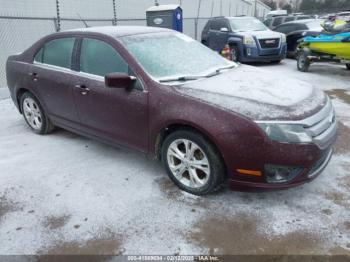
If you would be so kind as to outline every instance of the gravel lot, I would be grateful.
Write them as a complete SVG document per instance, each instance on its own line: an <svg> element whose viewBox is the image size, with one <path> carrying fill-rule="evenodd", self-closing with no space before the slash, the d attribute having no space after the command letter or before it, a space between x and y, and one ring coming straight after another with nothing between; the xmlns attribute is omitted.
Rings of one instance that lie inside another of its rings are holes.
<svg viewBox="0 0 350 262"><path fill-rule="evenodd" d="M240 192L225 190L218 194L205 197L196 197L179 191L167 177L160 164L132 151L113 148L92 140L61 130L46 136L32 134L10 99L0 100L0 254L201 254L205 253L220 254L350 254L350 73L344 66L326 65L312 65L310 74L297 72L295 61L287 60L280 65L255 65L274 72L307 81L328 92L333 99L340 122L340 135L336 145L336 153L326 171L313 182L290 190L267 192Z"/></svg>

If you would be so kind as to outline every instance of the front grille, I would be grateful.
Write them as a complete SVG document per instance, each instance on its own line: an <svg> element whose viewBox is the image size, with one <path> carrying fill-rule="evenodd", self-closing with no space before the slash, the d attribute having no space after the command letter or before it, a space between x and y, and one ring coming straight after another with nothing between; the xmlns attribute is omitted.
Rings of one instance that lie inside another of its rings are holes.
<svg viewBox="0 0 350 262"><path fill-rule="evenodd" d="M310 120L308 125L304 127L308 134L313 138L313 142L317 145L322 149L327 147L335 136L337 130L337 126L336 119L333 107L329 99L327 105L319 112L313 116Z"/></svg>
<svg viewBox="0 0 350 262"><path fill-rule="evenodd" d="M267 49L270 48L275 48L279 47L280 41L280 39L278 38L273 38L271 39L259 39L259 41L261 48Z"/></svg>
<svg viewBox="0 0 350 262"><path fill-rule="evenodd" d="M333 152L332 153L332 149L328 149L330 150L325 151L320 158L314 165L310 170L308 174L308 177L311 178L317 175L321 170L325 168L326 164L328 164L329 161Z"/></svg>

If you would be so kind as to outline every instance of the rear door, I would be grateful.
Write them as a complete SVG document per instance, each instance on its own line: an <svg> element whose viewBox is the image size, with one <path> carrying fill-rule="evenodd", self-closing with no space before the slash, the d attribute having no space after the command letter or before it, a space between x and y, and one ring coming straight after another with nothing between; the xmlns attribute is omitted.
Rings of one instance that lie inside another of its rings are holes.
<svg viewBox="0 0 350 262"><path fill-rule="evenodd" d="M82 127L88 133L113 142L138 149L146 152L148 144L148 94L144 87L141 79L138 79L131 90L106 87L104 79L106 74L114 72L126 73L130 75L134 75L128 64L111 44L97 38L82 38L80 47L79 64L80 71L74 83L75 88L74 95Z"/></svg>
<svg viewBox="0 0 350 262"><path fill-rule="evenodd" d="M52 120L68 126L74 125L79 123L78 117L73 97L72 79L75 73L71 70L73 62L73 53L76 42L76 37L65 37L63 38L58 38L47 41L41 49L39 49L34 58L33 65L29 67L28 77L30 77L33 90L40 100Z"/></svg>

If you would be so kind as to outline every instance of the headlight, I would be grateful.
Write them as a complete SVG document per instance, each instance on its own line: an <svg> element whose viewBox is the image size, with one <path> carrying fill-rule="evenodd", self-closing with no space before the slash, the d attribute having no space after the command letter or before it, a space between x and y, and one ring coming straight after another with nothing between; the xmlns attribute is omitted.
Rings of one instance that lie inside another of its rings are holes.
<svg viewBox="0 0 350 262"><path fill-rule="evenodd" d="M256 45L256 43L253 37L249 35L245 36L244 37L244 44L247 45Z"/></svg>
<svg viewBox="0 0 350 262"><path fill-rule="evenodd" d="M282 34L281 39L282 43L286 43L286 35L284 34Z"/></svg>
<svg viewBox="0 0 350 262"><path fill-rule="evenodd" d="M270 139L275 141L289 143L311 143L312 141L312 137L308 135L302 125L294 124L287 124L261 123L257 123L260 128L265 132Z"/></svg>

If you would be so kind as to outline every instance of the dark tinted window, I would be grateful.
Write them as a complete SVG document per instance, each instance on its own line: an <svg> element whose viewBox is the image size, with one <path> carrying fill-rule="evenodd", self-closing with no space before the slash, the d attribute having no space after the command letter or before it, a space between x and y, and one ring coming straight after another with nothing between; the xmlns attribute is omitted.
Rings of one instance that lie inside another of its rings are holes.
<svg viewBox="0 0 350 262"><path fill-rule="evenodd" d="M108 73L117 72L128 73L128 65L121 57L112 46L102 41L94 39L84 39L82 43L81 51L80 64L80 71L96 75L103 76L107 75Z"/></svg>
<svg viewBox="0 0 350 262"><path fill-rule="evenodd" d="M216 30L218 31L222 28L229 28L227 21L224 19L214 19L216 20L212 20L211 24L211 28L212 30Z"/></svg>
<svg viewBox="0 0 350 262"><path fill-rule="evenodd" d="M263 22L266 26L268 26L269 27L272 20L273 19L268 19Z"/></svg>
<svg viewBox="0 0 350 262"><path fill-rule="evenodd" d="M279 17L275 18L272 25L275 26L277 26L281 24L283 20L283 17Z"/></svg>
<svg viewBox="0 0 350 262"><path fill-rule="evenodd" d="M298 20L310 19L312 17L308 16L298 16L297 19Z"/></svg>
<svg viewBox="0 0 350 262"><path fill-rule="evenodd" d="M56 66L67 68L71 68L71 64L73 48L74 46L75 38L63 38L59 39L56 39L46 43L43 48L43 51L39 51L36 56L35 59L36 61ZM42 60L40 60L40 53L42 52L41 56Z"/></svg>
<svg viewBox="0 0 350 262"><path fill-rule="evenodd" d="M41 48L37 53L34 58L34 61L42 63L43 61L43 48Z"/></svg>
<svg viewBox="0 0 350 262"><path fill-rule="evenodd" d="M287 34L293 31L295 31L294 28L295 30L295 25L293 24L283 24L285 25L281 25L276 28L275 31Z"/></svg>
<svg viewBox="0 0 350 262"><path fill-rule="evenodd" d="M295 19L295 17L288 17L286 18L285 18L284 22L288 22L296 20Z"/></svg>
<svg viewBox="0 0 350 262"><path fill-rule="evenodd" d="M204 31L208 31L210 27L210 21L208 21L205 26L203 30Z"/></svg>
<svg viewBox="0 0 350 262"><path fill-rule="evenodd" d="M296 24L295 31L298 30L305 30L309 28L304 24Z"/></svg>

